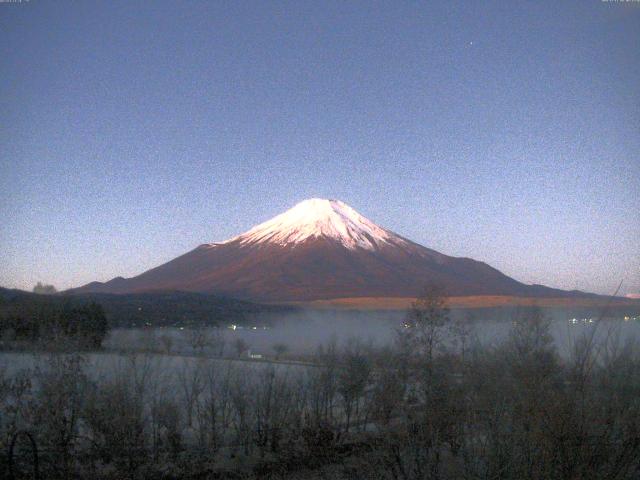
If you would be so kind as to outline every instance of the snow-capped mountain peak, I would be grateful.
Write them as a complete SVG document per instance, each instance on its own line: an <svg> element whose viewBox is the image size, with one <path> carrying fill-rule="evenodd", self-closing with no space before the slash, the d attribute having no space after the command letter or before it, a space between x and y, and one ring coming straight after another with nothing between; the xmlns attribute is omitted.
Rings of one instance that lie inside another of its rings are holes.
<svg viewBox="0 0 640 480"><path fill-rule="evenodd" d="M407 240L373 223L342 202L332 200L312 199L301 202L289 210L226 242L201 245L170 261L131 278L117 278L105 283L93 282L73 292L133 293L178 291L213 293L223 296L267 302L311 301L343 298L374 297L415 298L427 284L441 285L452 296L474 295L534 297L580 297L580 292L565 292L541 286L528 286L514 280L488 265L468 258L450 257Z"/></svg>
<svg viewBox="0 0 640 480"><path fill-rule="evenodd" d="M285 212L269 220L254 227L248 231L223 243L238 241L242 244L254 244L267 242L282 245L301 243L311 238L330 238L338 241L344 246L350 249L362 248L370 250L374 250L384 244L395 243L406 243L403 239L392 232L380 227L360 214L343 202L336 200L313 198L301 202Z"/></svg>

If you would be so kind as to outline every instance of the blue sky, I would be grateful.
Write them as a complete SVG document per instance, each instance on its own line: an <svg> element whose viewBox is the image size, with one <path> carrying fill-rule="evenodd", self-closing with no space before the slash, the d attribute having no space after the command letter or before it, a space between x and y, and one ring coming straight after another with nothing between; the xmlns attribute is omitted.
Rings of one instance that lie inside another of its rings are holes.
<svg viewBox="0 0 640 480"><path fill-rule="evenodd" d="M204 243L229 238L309 197L339 198L381 225L443 253L479 259L522 281L610 294L623 279L623 294L640 291L640 4L590 1L560 2L226 2L174 1L49 2L33 0L0 4L0 286L30 288L39 280L64 288L121 275L130 277Z"/></svg>

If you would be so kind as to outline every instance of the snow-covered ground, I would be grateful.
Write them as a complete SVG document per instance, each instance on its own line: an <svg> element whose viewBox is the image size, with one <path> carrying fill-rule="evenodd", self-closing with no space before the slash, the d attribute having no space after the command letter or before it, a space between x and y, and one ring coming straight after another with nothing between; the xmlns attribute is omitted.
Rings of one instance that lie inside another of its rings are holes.
<svg viewBox="0 0 640 480"><path fill-rule="evenodd" d="M304 242L310 238L317 237L331 238L338 241L347 248L354 249L358 247L373 250L385 244L407 244L405 240L396 234L377 225L360 214L348 205L340 201L314 198L303 201L281 214L254 227L245 233L221 243L222 244L238 241L242 244L256 244L264 242L286 245ZM211 247L219 245L215 243Z"/></svg>

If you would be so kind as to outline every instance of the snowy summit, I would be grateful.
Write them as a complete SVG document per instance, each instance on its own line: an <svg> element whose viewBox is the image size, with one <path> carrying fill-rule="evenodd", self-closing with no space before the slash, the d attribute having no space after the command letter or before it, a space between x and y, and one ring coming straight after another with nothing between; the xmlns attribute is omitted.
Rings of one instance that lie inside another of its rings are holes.
<svg viewBox="0 0 640 480"><path fill-rule="evenodd" d="M245 233L221 243L223 244L238 241L242 244L274 243L280 245L289 245L303 242L311 238L328 238L336 240L348 249L362 248L372 250L385 244L391 244L406 243L402 238L390 231L380 227L360 214L343 202L335 200L313 198L301 202L285 212L269 220L254 227Z"/></svg>
<svg viewBox="0 0 640 480"><path fill-rule="evenodd" d="M131 278L117 278L105 283L93 282L72 291L76 293L97 292L111 294L179 291L205 293L260 302L294 302L350 298L416 298L426 283L442 285L450 296L509 296L543 298L579 297L585 293L561 291L538 285L525 285L505 275L487 264L470 259L447 256L403 238L373 223L342 202L334 200L310 199L236 237L221 243L203 244L174 259Z"/></svg>

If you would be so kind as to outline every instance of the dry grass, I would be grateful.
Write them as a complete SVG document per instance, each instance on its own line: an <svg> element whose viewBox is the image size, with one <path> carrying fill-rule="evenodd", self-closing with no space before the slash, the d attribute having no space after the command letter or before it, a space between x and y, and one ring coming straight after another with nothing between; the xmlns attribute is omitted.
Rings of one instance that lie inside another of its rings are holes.
<svg viewBox="0 0 640 480"><path fill-rule="evenodd" d="M446 302L449 307L466 308L483 308L507 306L569 307L603 307L607 305L612 306L640 306L640 301L632 299L618 297L610 302L607 297L593 298L542 298L505 296L495 295L493 296L465 296L447 297ZM291 302L287 304L322 309L333 309L337 308L344 309L371 310L406 310L416 298L406 297L358 297L356 298L342 298L310 301L306 302Z"/></svg>

